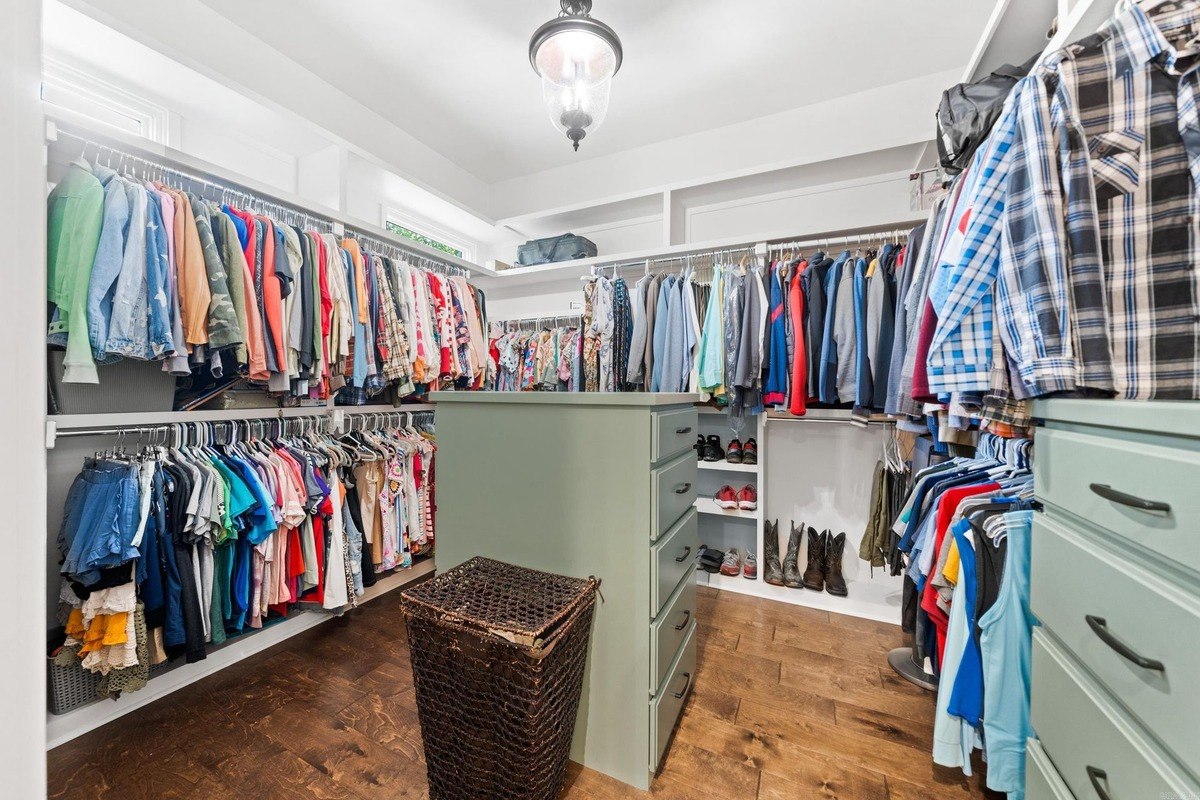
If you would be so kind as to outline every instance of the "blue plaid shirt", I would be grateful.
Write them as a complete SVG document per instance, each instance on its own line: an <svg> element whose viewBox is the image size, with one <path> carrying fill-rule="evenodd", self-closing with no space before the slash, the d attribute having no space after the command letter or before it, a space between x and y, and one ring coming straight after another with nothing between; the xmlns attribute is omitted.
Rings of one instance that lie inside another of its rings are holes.
<svg viewBox="0 0 1200 800"><path fill-rule="evenodd" d="M1011 153L1017 130L1017 101L1031 80L1027 78L1017 84L1009 96L988 140L976 153L968 172L971 182L965 187L952 219L955 232L939 256L930 297L939 321L929 350L927 371L930 390L934 393L987 391L992 364L993 291L1000 270L1002 221L1006 208L1008 175L1011 168Z"/></svg>
<svg viewBox="0 0 1200 800"><path fill-rule="evenodd" d="M933 391L979 391L987 388L990 310L993 303L1001 341L1016 368L1016 396L1034 396L1081 389L1135 399L1200 399L1200 176L1200 62L1175 50L1170 40L1189 38L1200 25L1200 11L1194 3L1160 6L1150 14L1134 4L1097 33L1050 56L1014 90L982 155L968 220L961 220L962 248L948 247L940 262L950 292L936 307L940 319L930 351L929 378Z"/></svg>

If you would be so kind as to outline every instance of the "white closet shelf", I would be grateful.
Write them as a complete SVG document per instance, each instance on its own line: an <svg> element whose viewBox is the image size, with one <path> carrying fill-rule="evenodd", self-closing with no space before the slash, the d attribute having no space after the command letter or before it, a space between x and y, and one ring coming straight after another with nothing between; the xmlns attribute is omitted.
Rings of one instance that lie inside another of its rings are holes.
<svg viewBox="0 0 1200 800"><path fill-rule="evenodd" d="M701 497L696 500L694 505L699 514L754 521L758 519L758 514L757 510L724 509L718 506L714 499Z"/></svg>
<svg viewBox="0 0 1200 800"><path fill-rule="evenodd" d="M728 472L739 472L744 473L757 474L759 469L758 465L751 465L730 463L725 461L709 462L700 461L698 464L699 469L705 471Z"/></svg>
<svg viewBox="0 0 1200 800"><path fill-rule="evenodd" d="M182 664L154 678L140 691L124 693L117 701L91 703L62 715L47 714L46 747L51 749L259 652L263 651L304 631L340 615L350 607L331 612L306 609L302 607L286 619L257 631L231 639L225 644L211 651L204 660L193 664ZM358 601L360 605L396 589L409 585L432 574L435 568L433 557L416 561L411 569L399 571L379 579Z"/></svg>

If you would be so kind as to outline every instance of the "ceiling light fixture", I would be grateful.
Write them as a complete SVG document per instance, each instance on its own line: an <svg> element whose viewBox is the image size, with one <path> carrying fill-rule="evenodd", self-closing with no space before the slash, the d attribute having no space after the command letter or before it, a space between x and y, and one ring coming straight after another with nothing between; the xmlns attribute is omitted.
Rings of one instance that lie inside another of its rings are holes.
<svg viewBox="0 0 1200 800"><path fill-rule="evenodd" d="M530 39L529 56L531 64L542 80L543 98L552 121L557 128L566 134L576 150L589 129L593 130L601 124L607 111L612 78L622 65L623 50L619 37L609 26L591 17L592 0L560 0L561 11L559 16L539 27Z"/></svg>

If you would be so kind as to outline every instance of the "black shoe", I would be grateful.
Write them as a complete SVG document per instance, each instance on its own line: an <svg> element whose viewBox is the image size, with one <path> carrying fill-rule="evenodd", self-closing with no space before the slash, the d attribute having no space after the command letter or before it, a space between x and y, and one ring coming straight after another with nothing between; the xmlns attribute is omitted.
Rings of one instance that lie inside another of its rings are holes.
<svg viewBox="0 0 1200 800"><path fill-rule="evenodd" d="M721 448L719 436L715 435L709 435L705 441L703 453L703 460L707 462L714 462L722 460L725 456L725 451Z"/></svg>
<svg viewBox="0 0 1200 800"><path fill-rule="evenodd" d="M696 452L698 461L703 460L704 449L705 441L703 435L697 435L697 440L693 447Z"/></svg>
<svg viewBox="0 0 1200 800"><path fill-rule="evenodd" d="M709 548L705 545L701 545L699 554L697 558L697 568L702 569L707 572L713 574L718 573L725 556L725 552L719 549Z"/></svg>

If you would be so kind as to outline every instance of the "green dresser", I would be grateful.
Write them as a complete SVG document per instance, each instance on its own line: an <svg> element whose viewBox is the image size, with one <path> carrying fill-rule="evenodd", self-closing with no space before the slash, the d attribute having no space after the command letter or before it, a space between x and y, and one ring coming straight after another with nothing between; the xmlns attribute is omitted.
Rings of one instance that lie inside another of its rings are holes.
<svg viewBox="0 0 1200 800"><path fill-rule="evenodd" d="M1200 403L1081 400L1052 400L1035 403L1035 414L1045 425L1036 432L1034 466L1037 495L1046 510L1035 518L1032 546L1031 608L1042 625L1034 633L1032 671L1032 724L1037 737L1028 747L1027 790L1028 800L1122 800L1126 798L1200 798Z"/></svg>
<svg viewBox="0 0 1200 800"><path fill-rule="evenodd" d="M438 444L436 565L441 572L477 554L533 568L580 577L595 576L602 580L580 711L571 759L644 790L660 763L693 681L696 661L694 557L699 546L694 502L697 479L695 395L679 394L473 393L435 392Z"/></svg>

